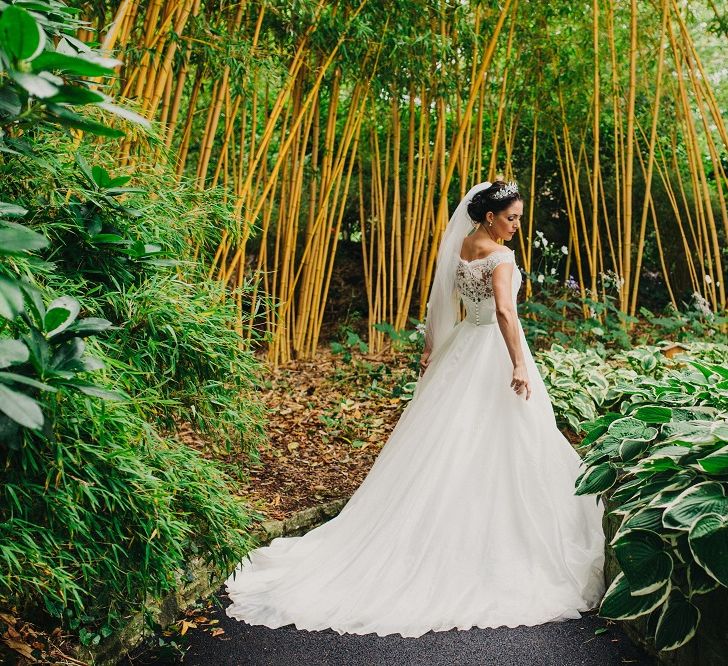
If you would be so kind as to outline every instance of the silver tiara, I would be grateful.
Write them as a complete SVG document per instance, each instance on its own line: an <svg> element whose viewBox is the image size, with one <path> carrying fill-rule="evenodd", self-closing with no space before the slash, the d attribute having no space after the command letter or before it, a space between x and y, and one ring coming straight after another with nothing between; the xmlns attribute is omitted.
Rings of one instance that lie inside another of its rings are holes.
<svg viewBox="0 0 728 666"><path fill-rule="evenodd" d="M504 199L510 196L519 193L517 183L514 181L509 181L503 188L499 190L492 194L489 198L496 200Z"/></svg>

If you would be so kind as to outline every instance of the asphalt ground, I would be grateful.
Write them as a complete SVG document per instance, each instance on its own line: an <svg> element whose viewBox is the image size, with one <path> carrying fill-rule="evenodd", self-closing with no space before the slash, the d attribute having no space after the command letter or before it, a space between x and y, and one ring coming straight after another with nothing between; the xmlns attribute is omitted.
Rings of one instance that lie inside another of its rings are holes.
<svg viewBox="0 0 728 666"><path fill-rule="evenodd" d="M429 632L419 638L403 638L399 633L381 637L373 633L365 635L339 634L333 630L315 631L297 630L294 625L273 629L228 618L223 609L230 603L222 591L218 596L220 606L214 616L225 633L214 637L209 631L191 629L181 638L182 644L177 656L159 651L140 651L124 663L128 666L158 666L180 662L187 666L372 666L589 666L646 665L656 663L632 643L617 625L596 616L595 612L584 614L582 619L548 623L531 627L457 630Z"/></svg>

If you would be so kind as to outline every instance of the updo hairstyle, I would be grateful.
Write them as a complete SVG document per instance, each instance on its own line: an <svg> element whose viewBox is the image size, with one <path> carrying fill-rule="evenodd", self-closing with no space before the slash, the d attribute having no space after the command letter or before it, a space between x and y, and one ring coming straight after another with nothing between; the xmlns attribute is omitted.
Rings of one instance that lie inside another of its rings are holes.
<svg viewBox="0 0 728 666"><path fill-rule="evenodd" d="M483 223L486 218L486 213L490 211L496 214L506 209L514 202L523 199L520 193L516 192L500 199L493 199L492 195L505 187L507 183L503 180L495 180L490 187L484 188L475 193L468 204L467 211L470 217L477 223Z"/></svg>

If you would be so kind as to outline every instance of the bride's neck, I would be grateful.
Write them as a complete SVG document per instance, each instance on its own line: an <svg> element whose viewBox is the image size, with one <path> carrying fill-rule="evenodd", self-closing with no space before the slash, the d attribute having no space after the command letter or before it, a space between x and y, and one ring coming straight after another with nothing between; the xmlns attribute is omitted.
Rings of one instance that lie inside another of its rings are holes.
<svg viewBox="0 0 728 666"><path fill-rule="evenodd" d="M477 235L484 238L487 238L497 243L499 243L502 239L493 231L487 228L488 225L480 224L475 231L473 235Z"/></svg>

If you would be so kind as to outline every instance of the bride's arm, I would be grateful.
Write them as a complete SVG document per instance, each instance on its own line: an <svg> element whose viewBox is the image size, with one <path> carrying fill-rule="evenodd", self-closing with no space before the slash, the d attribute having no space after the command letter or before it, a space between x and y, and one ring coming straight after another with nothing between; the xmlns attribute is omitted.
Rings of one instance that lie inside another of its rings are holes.
<svg viewBox="0 0 728 666"><path fill-rule="evenodd" d="M527 400L530 396L531 389L522 347L517 313L513 303L512 286L513 264L509 262L504 262L495 267L492 276L492 285L496 308L496 317L514 367L511 385L518 395L525 389Z"/></svg>

